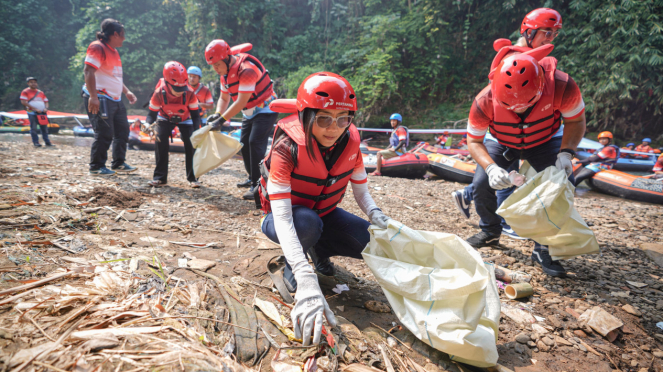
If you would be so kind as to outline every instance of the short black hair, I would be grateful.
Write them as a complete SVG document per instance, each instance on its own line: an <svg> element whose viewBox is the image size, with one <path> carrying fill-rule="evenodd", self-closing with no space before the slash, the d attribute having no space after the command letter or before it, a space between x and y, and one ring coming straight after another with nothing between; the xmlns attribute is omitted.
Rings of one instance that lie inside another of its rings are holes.
<svg viewBox="0 0 663 372"><path fill-rule="evenodd" d="M108 18L101 21L101 31L96 33L96 38L101 41L108 42L110 38L113 34L117 32L119 34L124 30L124 26L118 21L114 19Z"/></svg>

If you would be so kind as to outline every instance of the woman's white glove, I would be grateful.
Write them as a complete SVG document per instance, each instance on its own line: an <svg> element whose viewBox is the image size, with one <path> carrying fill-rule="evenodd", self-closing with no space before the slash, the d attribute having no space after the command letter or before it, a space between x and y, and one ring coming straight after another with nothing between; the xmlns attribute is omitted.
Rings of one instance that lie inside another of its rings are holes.
<svg viewBox="0 0 663 372"><path fill-rule="evenodd" d="M566 174L568 178L573 172L573 165L572 161L574 156L570 153L566 152L560 152L557 156L557 160L555 164L556 168L560 170L565 170Z"/></svg>
<svg viewBox="0 0 663 372"><path fill-rule="evenodd" d="M489 179L489 183L490 187L496 190L500 190L508 188L512 186L512 184L509 178L509 173L505 170L494 163L491 163L485 170L487 175Z"/></svg>
<svg viewBox="0 0 663 372"><path fill-rule="evenodd" d="M370 211L369 210L368 216L371 223L372 224L377 226L382 229L386 229L388 227L388 223L390 219L390 218L385 215L379 208L376 208Z"/></svg>
<svg viewBox="0 0 663 372"><path fill-rule="evenodd" d="M311 343L310 339L313 335L313 344L319 344L321 336L321 330L323 323L323 316L325 316L330 326L333 327L337 324L334 314L330 309L324 296L319 286L316 273L303 272L295 274L295 278L297 282L297 290L295 296L296 302L291 312L291 317L294 328L295 337L303 340L303 345L307 346Z"/></svg>

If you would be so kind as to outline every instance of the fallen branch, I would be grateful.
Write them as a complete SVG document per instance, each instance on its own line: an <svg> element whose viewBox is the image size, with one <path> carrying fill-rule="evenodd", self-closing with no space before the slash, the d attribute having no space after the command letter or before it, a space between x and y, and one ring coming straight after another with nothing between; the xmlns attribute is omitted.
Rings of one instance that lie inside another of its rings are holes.
<svg viewBox="0 0 663 372"><path fill-rule="evenodd" d="M9 294L33 288L52 281L74 274L73 272L67 271L35 282L7 289L0 292L0 296Z"/></svg>

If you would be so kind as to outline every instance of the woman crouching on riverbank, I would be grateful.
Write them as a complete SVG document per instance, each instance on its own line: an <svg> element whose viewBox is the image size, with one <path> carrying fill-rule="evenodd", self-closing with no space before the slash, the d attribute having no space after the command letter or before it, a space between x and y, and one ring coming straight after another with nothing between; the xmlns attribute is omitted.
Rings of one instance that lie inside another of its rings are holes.
<svg viewBox="0 0 663 372"><path fill-rule="evenodd" d="M269 105L272 111L294 114L279 121L275 131L272 149L261 166L262 175L258 189L263 213L262 230L270 239L281 244L287 263L284 273L285 284L291 292L295 292L296 303L291 314L296 337L302 338L304 345L319 342L324 314L332 327L337 323L318 284L317 275L309 264L306 255L310 255L317 271L324 275L333 275L335 269L329 258L334 255L362 259L361 252L370 240L368 228L371 223L386 229L388 219L375 204L368 190L367 177L360 148L360 135L352 121L357 108L356 97L353 89L344 77L328 72L319 72L311 75L304 80L299 88L296 100L275 100ZM348 182L351 183L355 200L372 223L336 207L343 198Z"/></svg>

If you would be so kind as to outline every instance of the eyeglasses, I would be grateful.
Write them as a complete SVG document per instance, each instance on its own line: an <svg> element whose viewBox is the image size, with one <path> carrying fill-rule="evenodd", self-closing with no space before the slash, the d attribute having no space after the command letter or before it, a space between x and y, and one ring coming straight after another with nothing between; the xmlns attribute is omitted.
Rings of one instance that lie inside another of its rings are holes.
<svg viewBox="0 0 663 372"><path fill-rule="evenodd" d="M321 128L327 128L331 126L335 121L338 128L343 129L349 126L353 119L353 115L346 115L335 118L331 116L327 115L316 115L315 119L315 123Z"/></svg>
<svg viewBox="0 0 663 372"><path fill-rule="evenodd" d="M553 30L547 31L539 30L539 32L543 32L544 37L547 39L552 39L556 38L559 34L559 31L557 30Z"/></svg>

